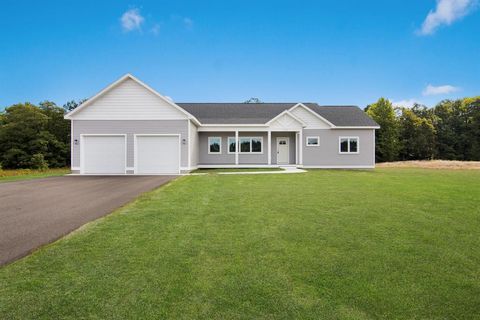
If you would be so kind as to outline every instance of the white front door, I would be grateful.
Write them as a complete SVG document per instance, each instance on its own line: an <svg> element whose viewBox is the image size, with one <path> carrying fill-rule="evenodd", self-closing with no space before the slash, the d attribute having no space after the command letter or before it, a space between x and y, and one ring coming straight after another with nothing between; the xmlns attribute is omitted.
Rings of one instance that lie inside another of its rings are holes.
<svg viewBox="0 0 480 320"><path fill-rule="evenodd" d="M135 144L136 142L136 149L135 153L136 167L135 173L140 174L179 174L180 158L180 144L178 135L136 135Z"/></svg>
<svg viewBox="0 0 480 320"><path fill-rule="evenodd" d="M289 138L287 137L278 137L277 140L277 164L289 164Z"/></svg>

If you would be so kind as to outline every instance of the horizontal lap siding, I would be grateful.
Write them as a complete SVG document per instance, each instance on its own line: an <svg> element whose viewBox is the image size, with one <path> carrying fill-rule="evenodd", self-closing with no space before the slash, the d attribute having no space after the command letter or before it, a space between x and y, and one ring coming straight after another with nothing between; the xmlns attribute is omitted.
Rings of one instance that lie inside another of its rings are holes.
<svg viewBox="0 0 480 320"><path fill-rule="evenodd" d="M127 134L127 167L134 167L134 134L180 134L182 139L188 140L188 120L76 120L72 122L72 130L73 140L77 139L80 142L80 134ZM72 144L72 167L80 167L80 145ZM181 143L181 167L188 167L188 144Z"/></svg>
<svg viewBox="0 0 480 320"><path fill-rule="evenodd" d="M228 154L228 145L227 138L236 136L234 132L199 132L199 165L235 165L235 154ZM238 137L263 137L262 154L239 154L239 164L261 164L263 165L268 163L267 144L267 134L264 132L252 132L244 133L240 132ZM208 154L208 137L222 137L222 154Z"/></svg>
<svg viewBox="0 0 480 320"><path fill-rule="evenodd" d="M374 148L375 150L374 141L375 130L371 129L349 130L340 129L336 130L329 129L325 130L319 129L304 129L303 134L303 164L306 166L374 166L375 163ZM339 154L339 136L354 136L359 137L359 154ZM320 140L320 146L306 146L306 136L319 136Z"/></svg>

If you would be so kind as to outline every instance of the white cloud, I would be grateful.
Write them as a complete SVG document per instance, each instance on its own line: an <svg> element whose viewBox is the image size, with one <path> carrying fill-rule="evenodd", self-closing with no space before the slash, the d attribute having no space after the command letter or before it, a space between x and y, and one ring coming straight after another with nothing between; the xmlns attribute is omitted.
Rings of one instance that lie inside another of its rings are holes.
<svg viewBox="0 0 480 320"><path fill-rule="evenodd" d="M434 85L429 84L422 92L423 96L439 95L443 95L455 92L461 90L459 89L461 88L450 85L432 86Z"/></svg>
<svg viewBox="0 0 480 320"><path fill-rule="evenodd" d="M182 20L184 25L186 29L191 29L193 28L193 24L194 24L193 20L187 17L184 17Z"/></svg>
<svg viewBox="0 0 480 320"><path fill-rule="evenodd" d="M403 107L412 108L416 102L418 104L420 103L415 99L407 99L403 100L397 101L392 101L392 105L396 107Z"/></svg>
<svg viewBox="0 0 480 320"><path fill-rule="evenodd" d="M478 2L478 0L437 0L437 4L435 10L431 10L424 21L421 28L418 32L418 34L423 35L430 35L434 33L440 26L445 25L449 25L465 16L475 9Z"/></svg>
<svg viewBox="0 0 480 320"><path fill-rule="evenodd" d="M139 9L134 8L127 11L122 15L120 20L121 22L122 27L125 32L127 32L135 30L139 30L141 29L141 25L143 24L145 20L143 16L140 13Z"/></svg>

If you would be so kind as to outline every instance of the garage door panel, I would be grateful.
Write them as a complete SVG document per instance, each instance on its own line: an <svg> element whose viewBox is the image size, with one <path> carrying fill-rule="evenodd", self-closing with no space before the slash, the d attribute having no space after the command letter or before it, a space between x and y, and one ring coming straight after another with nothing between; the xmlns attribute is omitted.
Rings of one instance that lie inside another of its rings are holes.
<svg viewBox="0 0 480 320"><path fill-rule="evenodd" d="M124 174L126 165L126 155L125 136L84 136L82 146L83 147L82 168L83 173L88 174Z"/></svg>
<svg viewBox="0 0 480 320"><path fill-rule="evenodd" d="M137 160L136 169L136 173L143 174L170 174L179 172L179 136L136 136L136 162Z"/></svg>

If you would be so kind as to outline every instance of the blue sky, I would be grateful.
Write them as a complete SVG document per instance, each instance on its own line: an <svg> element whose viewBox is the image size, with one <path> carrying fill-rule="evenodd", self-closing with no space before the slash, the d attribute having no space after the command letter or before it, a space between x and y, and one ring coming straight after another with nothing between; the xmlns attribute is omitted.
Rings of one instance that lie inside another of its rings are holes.
<svg viewBox="0 0 480 320"><path fill-rule="evenodd" d="M474 0L330 1L100 1L18 1L3 0L0 12L0 108L19 102L29 101L35 103L48 99L60 105L69 100L90 97L128 71L164 95L171 96L176 102L243 101L251 97L257 97L266 102L317 102L321 104L353 104L363 107L383 96L395 101L417 101L430 106L443 99L480 95L480 13L478 2Z"/></svg>

